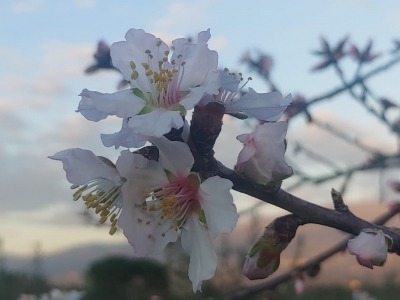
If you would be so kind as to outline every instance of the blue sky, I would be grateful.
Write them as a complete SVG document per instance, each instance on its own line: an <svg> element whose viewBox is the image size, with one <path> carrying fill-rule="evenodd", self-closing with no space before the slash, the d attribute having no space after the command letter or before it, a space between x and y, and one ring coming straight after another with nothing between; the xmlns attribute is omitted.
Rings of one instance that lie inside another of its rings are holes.
<svg viewBox="0 0 400 300"><path fill-rule="evenodd" d="M319 48L319 37L323 35L334 43L348 33L353 43L363 46L370 38L374 38L376 51L389 51L392 38L400 38L400 1L341 0L329 1L230 1L226 0L168 1L33 0L19 1L2 0L0 4L0 136L0 161L1 219L0 229L8 252L27 254L35 240L43 240L44 251L53 251L80 243L124 241L123 235L110 238L105 230L83 224L76 213L82 211L82 206L72 203L70 193L61 166L45 157L65 148L76 147L86 148L115 159L119 151L102 147L98 133L112 133L118 128L119 122L113 119L95 124L88 122L74 112L79 101L78 95L83 88L105 92L114 92L120 76L113 72L103 72L87 76L82 71L92 63L97 42L102 39L109 43L122 40L128 28L141 28L158 36L169 42L174 38L194 36L200 31L211 28L210 48L218 50L220 67L237 70L254 77L239 60L246 50L264 50L274 57L274 70L272 76L284 93L301 93L310 98L341 84L332 71L309 73L310 68L319 61L309 51ZM392 135L345 94L337 99L317 106L312 110L323 118L353 132L368 142L379 145L390 152L396 147ZM340 150L344 145L327 137L322 138L318 130L306 127L303 119L299 118L289 129L289 141L302 141L345 166L363 161L365 155L352 149ZM224 163L232 166L241 147L234 137L248 130L238 121L226 119L225 135L219 139L216 151ZM400 92L398 81L400 68L395 69L369 82L374 90L396 101ZM349 197L355 200L376 198L378 194L377 186L369 184L371 180L376 180L376 174L355 178L354 186L349 192ZM298 195L322 203L328 198L330 187L340 185L339 181L311 190L307 188L297 191ZM243 207L255 202L236 194L238 206ZM259 92L267 91L261 80L254 80L251 85ZM346 58L344 69L350 72L355 68ZM309 162L305 167L318 171L323 170Z"/></svg>

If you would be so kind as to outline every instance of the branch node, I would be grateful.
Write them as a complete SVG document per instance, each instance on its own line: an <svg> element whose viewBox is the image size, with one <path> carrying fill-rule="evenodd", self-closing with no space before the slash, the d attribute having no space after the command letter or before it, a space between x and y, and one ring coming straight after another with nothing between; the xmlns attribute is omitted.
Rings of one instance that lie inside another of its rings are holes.
<svg viewBox="0 0 400 300"><path fill-rule="evenodd" d="M331 198L332 198L335 210L338 211L349 212L348 206L344 204L343 198L339 192L332 188L331 193Z"/></svg>

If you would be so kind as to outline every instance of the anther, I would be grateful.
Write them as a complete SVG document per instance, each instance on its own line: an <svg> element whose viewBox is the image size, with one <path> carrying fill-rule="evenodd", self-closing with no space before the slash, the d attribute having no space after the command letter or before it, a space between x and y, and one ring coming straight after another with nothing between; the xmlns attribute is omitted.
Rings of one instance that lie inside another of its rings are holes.
<svg viewBox="0 0 400 300"><path fill-rule="evenodd" d="M139 75L137 71L135 70L134 69L131 75L131 79L134 80L136 80L137 79Z"/></svg>
<svg viewBox="0 0 400 300"><path fill-rule="evenodd" d="M99 221L100 223L101 224L102 224L107 221L107 217L106 216L102 216Z"/></svg>
<svg viewBox="0 0 400 300"><path fill-rule="evenodd" d="M156 46L159 47L160 46L162 42L159 40L158 42L157 40Z"/></svg>
<svg viewBox="0 0 400 300"><path fill-rule="evenodd" d="M168 59L169 58L165 57L161 60L164 62L166 62Z"/></svg>
<svg viewBox="0 0 400 300"><path fill-rule="evenodd" d="M110 229L109 233L110 235L114 235L117 230L117 228L118 227L114 226Z"/></svg>
<svg viewBox="0 0 400 300"><path fill-rule="evenodd" d="M252 77L248 77L248 80L252 80Z"/></svg>
<svg viewBox="0 0 400 300"><path fill-rule="evenodd" d="M151 76L153 73L153 71L151 70L147 70L145 73L146 76Z"/></svg>
<svg viewBox="0 0 400 300"><path fill-rule="evenodd" d="M148 236L149 240L152 236L150 233Z"/></svg>
<svg viewBox="0 0 400 300"><path fill-rule="evenodd" d="M171 60L171 64L174 65L175 65L175 60Z"/></svg>
<svg viewBox="0 0 400 300"><path fill-rule="evenodd" d="M146 69L144 70L148 70L150 68L149 64L145 63L142 63L142 66Z"/></svg>
<svg viewBox="0 0 400 300"><path fill-rule="evenodd" d="M150 221L148 221L147 220L146 225L149 225L150 223Z"/></svg>
<svg viewBox="0 0 400 300"><path fill-rule="evenodd" d="M169 51L165 51L164 53L167 57L168 56L170 52Z"/></svg>
<svg viewBox="0 0 400 300"><path fill-rule="evenodd" d="M152 52L148 49L146 50L145 51L146 54L150 54Z"/></svg>
<svg viewBox="0 0 400 300"><path fill-rule="evenodd" d="M142 219L139 218L137 219L139 224L140 223L142 222Z"/></svg>
<svg viewBox="0 0 400 300"><path fill-rule="evenodd" d="M229 72L229 69L228 68L224 68L224 72Z"/></svg>
<svg viewBox="0 0 400 300"><path fill-rule="evenodd" d="M162 237L165 237L165 233L162 233Z"/></svg>
<svg viewBox="0 0 400 300"><path fill-rule="evenodd" d="M158 225L161 226L163 224L160 222L158 222Z"/></svg>
<svg viewBox="0 0 400 300"><path fill-rule="evenodd" d="M136 66L134 62L132 61L130 61L130 65L133 71L135 69L136 67Z"/></svg>
<svg viewBox="0 0 400 300"><path fill-rule="evenodd" d="M75 189L79 187L80 186L76 184L72 184L74 185L70 185L72 186L69 188L74 189Z"/></svg>

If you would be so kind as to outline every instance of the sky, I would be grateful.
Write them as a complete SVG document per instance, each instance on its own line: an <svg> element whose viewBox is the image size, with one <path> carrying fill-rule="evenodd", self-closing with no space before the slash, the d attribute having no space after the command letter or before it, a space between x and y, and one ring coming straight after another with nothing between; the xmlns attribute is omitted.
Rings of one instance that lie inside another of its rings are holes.
<svg viewBox="0 0 400 300"><path fill-rule="evenodd" d="M176 38L192 36L210 27L212 36L208 47L219 52L219 67L240 71L254 78L250 86L261 92L267 91L266 85L247 69L239 60L245 52L263 50L274 58L273 78L284 94L301 94L311 98L339 86L340 82L332 70L310 74L309 69L318 62L318 58L310 54L311 50L319 48L319 37L323 36L334 43L347 34L355 45L364 46L372 37L376 51L387 53L392 47L392 39L400 37L400 2L393 0L381 1L359 0L249 1L207 0L181 1L124 1L78 0L70 1L30 0L16 1L2 0L0 4L0 163L0 234L7 253L30 255L35 241L41 241L44 252L48 253L76 245L97 242L110 243L125 241L122 234L110 237L105 229L86 224L79 215L84 209L83 203L73 203L70 190L60 163L46 158L60 150L76 147L88 149L114 160L118 157L119 150L102 147L99 133L114 133L121 124L114 118L93 124L74 112L80 99L78 95L85 88L102 92L115 92L120 75L112 70L85 75L84 70L94 62L93 56L98 40L104 40L109 44L122 40L129 28L141 28L169 42ZM321 119L333 123L367 143L378 147L387 153L394 153L398 144L389 131L371 117L345 93L333 100L315 106L311 111ZM312 126L307 126L303 117L290 124L288 135L289 145L300 142L330 158L343 168L365 161L367 156L358 150L348 146ZM216 147L217 158L232 168L241 147L235 136L252 130L242 122L226 117L224 128ZM348 193L349 201L377 200L379 193L376 172L355 176ZM400 68L394 68L369 82L371 89L396 102L400 91L397 79L400 74ZM328 205L330 187L340 188L341 179L319 187L306 186L293 193L320 204ZM299 156L292 159L303 170L317 173L328 171L323 166L317 165L305 157ZM235 193L235 200L240 210L252 205L257 201ZM346 58L343 70L351 74L356 67ZM397 169L386 171L385 178L399 177ZM278 211L268 205L263 212L270 215ZM385 61L385 57L364 69L368 70ZM385 195L389 198L394 197L388 190Z"/></svg>

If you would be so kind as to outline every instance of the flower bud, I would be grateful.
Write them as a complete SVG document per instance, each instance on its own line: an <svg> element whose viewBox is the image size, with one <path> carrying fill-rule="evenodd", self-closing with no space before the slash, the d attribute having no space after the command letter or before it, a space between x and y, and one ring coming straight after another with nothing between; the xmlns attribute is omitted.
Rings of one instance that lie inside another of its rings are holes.
<svg viewBox="0 0 400 300"><path fill-rule="evenodd" d="M282 217L276 219L267 226L263 234L260 238L251 248L247 256L243 269L244 275L251 280L266 278L278 269L280 261L280 254L287 246L294 237L297 229L300 224L300 219L293 215L290 215Z"/></svg>
<svg viewBox="0 0 400 300"><path fill-rule="evenodd" d="M359 264L369 268L373 270L373 265L382 266L386 261L388 248L390 249L393 243L392 238L388 235L384 234L381 230L371 229L367 228L362 230L362 231L358 236L353 239L349 240L348 245L348 250L351 255L356 255L357 260Z"/></svg>

